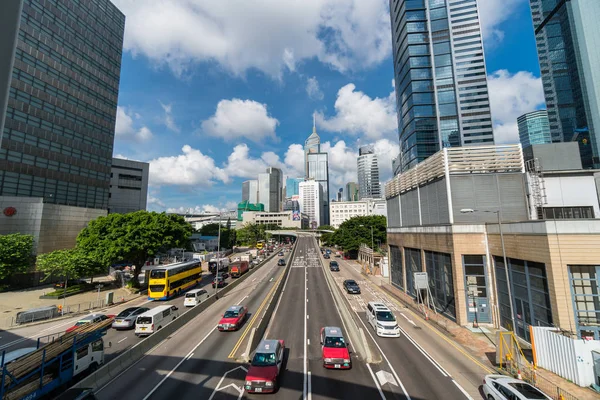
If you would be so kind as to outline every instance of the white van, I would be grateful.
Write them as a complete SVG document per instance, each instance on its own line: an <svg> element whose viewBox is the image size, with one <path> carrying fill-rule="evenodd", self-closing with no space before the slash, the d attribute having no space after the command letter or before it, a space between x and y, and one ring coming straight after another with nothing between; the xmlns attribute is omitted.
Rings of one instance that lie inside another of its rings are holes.
<svg viewBox="0 0 600 400"><path fill-rule="evenodd" d="M376 302L369 302L367 308L367 320L373 328L378 336L387 337L400 337L400 329L394 315L390 309L382 303Z"/></svg>
<svg viewBox="0 0 600 400"><path fill-rule="evenodd" d="M149 335L159 330L175 319L179 316L178 307L171 305L161 305L150 310L138 316L136 320L135 329L135 335L140 336L144 336Z"/></svg>
<svg viewBox="0 0 600 400"><path fill-rule="evenodd" d="M209 293L204 289L196 289L188 291L185 295L184 307L193 307L205 301L209 297Z"/></svg>

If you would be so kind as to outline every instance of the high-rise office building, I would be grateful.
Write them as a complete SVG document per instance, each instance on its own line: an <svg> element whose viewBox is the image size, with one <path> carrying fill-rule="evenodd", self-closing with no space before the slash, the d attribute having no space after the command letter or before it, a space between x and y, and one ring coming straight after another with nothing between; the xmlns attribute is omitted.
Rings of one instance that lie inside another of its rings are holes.
<svg viewBox="0 0 600 400"><path fill-rule="evenodd" d="M8 0L0 8L0 90L0 121L5 120L0 146L0 204L17 209L10 217L0 216L0 234L15 232L34 234L37 252L44 252L74 246L77 234L90 220L107 213L121 64L125 17L109 0L55 1L23 0L22 7L14 8L15 0ZM4 103L7 64L6 59L12 60L8 101ZM15 34L18 28L16 46L12 46ZM18 12L17 25L13 19Z"/></svg>
<svg viewBox="0 0 600 400"><path fill-rule="evenodd" d="M305 142L305 162L306 168L305 173L307 179L313 179L321 184L323 191L323 195L321 199L323 212L322 215L322 224L329 224L329 181L328 158L328 153L320 151L320 139L316 131L316 120L313 120L313 132Z"/></svg>
<svg viewBox="0 0 600 400"><path fill-rule="evenodd" d="M120 213L124 214L141 210L146 210L148 193L149 163L113 158L111 170L110 190L108 212L111 213Z"/></svg>
<svg viewBox="0 0 600 400"><path fill-rule="evenodd" d="M264 205L265 212L277 212L281 211L282 201L282 173L280 169L272 167L268 167L265 173L258 174L258 202Z"/></svg>
<svg viewBox="0 0 600 400"><path fill-rule="evenodd" d="M527 113L518 117L518 125L519 137L522 147L527 147L533 144L541 144L552 143L551 139L548 115L547 110L539 110L533 112Z"/></svg>
<svg viewBox="0 0 600 400"><path fill-rule="evenodd" d="M490 144L494 143L483 46L477 0L390 0L395 85L400 147L399 171L405 171L445 147Z"/></svg>
<svg viewBox="0 0 600 400"><path fill-rule="evenodd" d="M323 203L322 199L324 194L323 186L318 182L314 180L307 180L299 184L300 195L299 195L300 211L308 217L309 221L309 226L311 229L315 229L320 226L325 224L323 221Z"/></svg>
<svg viewBox="0 0 600 400"><path fill-rule="evenodd" d="M258 180L247 180L242 183L242 202L248 202L252 204L258 203Z"/></svg>
<svg viewBox="0 0 600 400"><path fill-rule="evenodd" d="M304 178L287 178L286 181L286 192L285 197L288 198L299 195L299 183L304 181Z"/></svg>
<svg viewBox="0 0 600 400"><path fill-rule="evenodd" d="M593 0L560 1L554 0L530 0L530 3L548 115L552 142L564 142L575 141L579 143L583 168L600 168L600 115L599 111L600 96L600 50L598 46L600 9L600 2Z"/></svg>
<svg viewBox="0 0 600 400"><path fill-rule="evenodd" d="M359 155L357 159L358 183L359 197L360 199L375 198L381 198L381 188L379 178L379 168L377 156L374 152L374 146L364 146L359 149Z"/></svg>
<svg viewBox="0 0 600 400"><path fill-rule="evenodd" d="M359 199L359 191L358 184L355 182L350 182L346 184L346 195L345 200L348 201L358 201Z"/></svg>

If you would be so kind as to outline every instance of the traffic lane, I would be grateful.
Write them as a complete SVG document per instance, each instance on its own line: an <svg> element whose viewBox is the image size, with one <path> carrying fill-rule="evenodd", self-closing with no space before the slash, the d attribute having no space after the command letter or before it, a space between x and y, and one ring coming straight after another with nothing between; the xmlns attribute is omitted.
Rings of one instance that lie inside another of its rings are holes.
<svg viewBox="0 0 600 400"><path fill-rule="evenodd" d="M195 318L177 331L166 340L162 342L138 362L118 376L97 392L98 399L112 399L116 398L137 399L142 399L171 371L189 355L194 347L199 346L195 351L201 348L203 338L207 338L216 331L216 326L223 313L230 305L242 302L245 296L252 297L254 289L258 284L270 283L266 277L278 269L274 261L270 260L267 264L263 266L255 273L258 279L254 282L247 280L241 283L239 287L219 298L216 302L201 313Z"/></svg>
<svg viewBox="0 0 600 400"><path fill-rule="evenodd" d="M263 284L259 285L242 303L248 307L249 316L240 330L232 332L220 332L215 330L206 337L204 343L193 352L157 389L149 398L156 399L167 398L170 393L177 393L179 399L186 399L209 398L223 376L230 372L225 378L227 382L225 386L235 382L238 387L243 390L244 370L239 368L240 363L232 367L233 359L228 358L229 354L247 332L252 316L263 312L267 297L277 283L283 272L281 268L274 267L264 278ZM220 395L225 395L223 391Z"/></svg>
<svg viewBox="0 0 600 400"><path fill-rule="evenodd" d="M309 370L311 374L311 384L312 397L316 399L356 398L373 399L381 397L366 364L360 360L354 352L351 354L352 370L331 370L323 367L322 352L320 341L320 331L323 326L334 326L342 328L348 341L348 334L340 316L337 311L332 294L326 281L322 267L320 266L308 268L308 286L309 290L308 315L308 334L310 342L308 348ZM393 398L393 394L386 391L386 398Z"/></svg>

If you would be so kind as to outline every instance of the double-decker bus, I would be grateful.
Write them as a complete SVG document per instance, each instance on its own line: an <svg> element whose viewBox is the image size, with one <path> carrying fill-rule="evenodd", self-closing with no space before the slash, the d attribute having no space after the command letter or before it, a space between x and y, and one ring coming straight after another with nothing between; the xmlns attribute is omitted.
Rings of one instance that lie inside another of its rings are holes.
<svg viewBox="0 0 600 400"><path fill-rule="evenodd" d="M259 241L258 241L256 245L256 249L263 249L265 245L265 241L263 240Z"/></svg>
<svg viewBox="0 0 600 400"><path fill-rule="evenodd" d="M200 261L196 260L188 262L176 263L161 267L151 270L148 285L148 300L167 300L196 285L201 279L202 268Z"/></svg>

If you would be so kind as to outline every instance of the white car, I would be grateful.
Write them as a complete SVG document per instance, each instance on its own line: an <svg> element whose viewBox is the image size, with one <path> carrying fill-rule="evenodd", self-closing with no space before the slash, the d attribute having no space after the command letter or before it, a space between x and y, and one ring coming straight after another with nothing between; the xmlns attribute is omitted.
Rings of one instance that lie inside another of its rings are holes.
<svg viewBox="0 0 600 400"><path fill-rule="evenodd" d="M533 386L526 382L503 375L486 375L484 379L483 390L487 400L551 400L551 398Z"/></svg>

